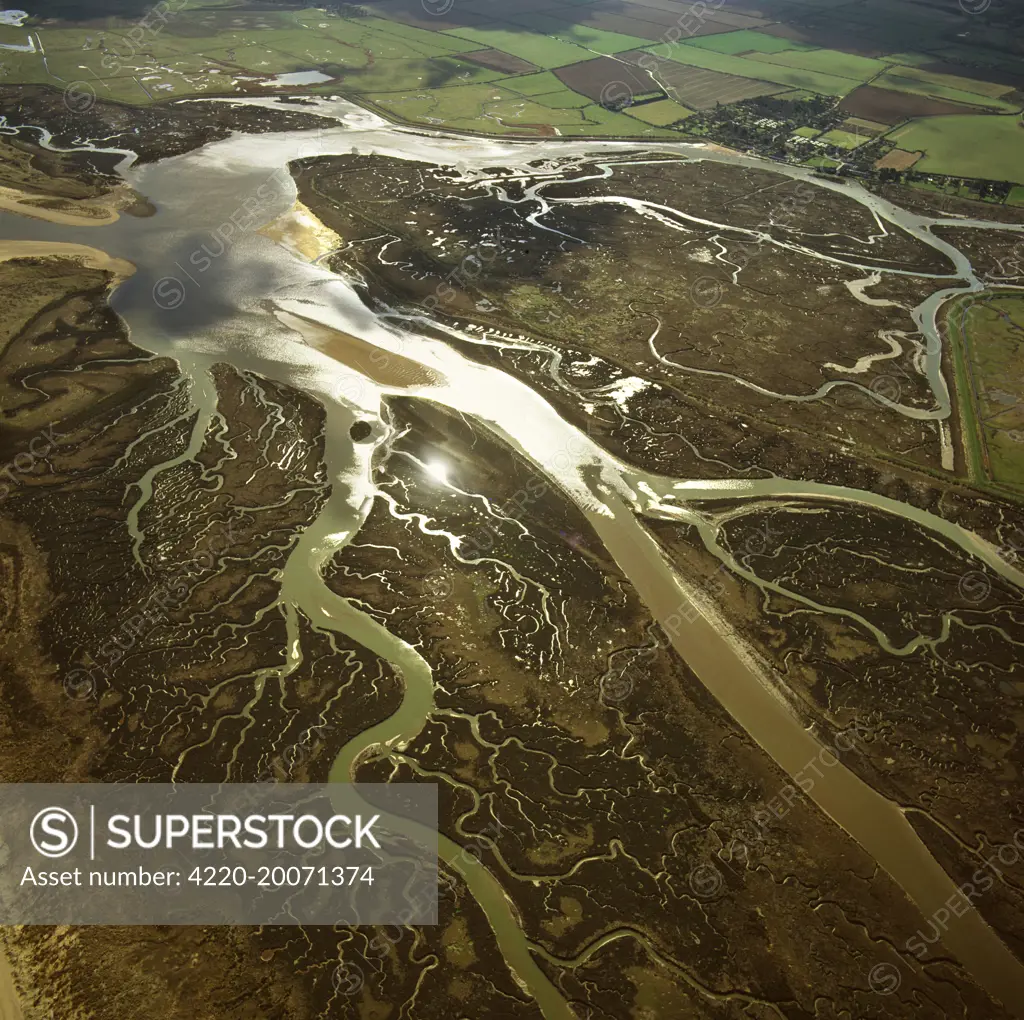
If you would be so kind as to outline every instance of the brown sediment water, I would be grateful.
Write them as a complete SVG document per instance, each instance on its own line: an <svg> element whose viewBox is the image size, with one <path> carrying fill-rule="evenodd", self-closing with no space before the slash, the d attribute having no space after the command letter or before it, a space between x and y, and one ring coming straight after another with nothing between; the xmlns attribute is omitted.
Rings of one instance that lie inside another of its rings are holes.
<svg viewBox="0 0 1024 1020"><path fill-rule="evenodd" d="M367 342L349 333L328 327L321 323L287 311L278 310L274 313L280 322L302 334L309 343L332 358L356 370L379 386L398 387L436 386L444 381L441 375L416 361Z"/></svg>
<svg viewBox="0 0 1024 1020"><path fill-rule="evenodd" d="M6 952L0 950L0 1020L23 1020L23 1014L14 984L13 976Z"/></svg>
<svg viewBox="0 0 1024 1020"><path fill-rule="evenodd" d="M677 652L733 718L790 776L798 776L827 749L803 724L723 620L715 617L709 605L694 601L652 537L636 521L631 511L609 487L601 486L600 496L615 516L589 515L592 524L608 551L628 576ZM819 770L821 774L805 794L859 843L902 888L926 918L942 910L949 915L941 940L982 987L1018 1016L1024 1016L1024 967L973 906L957 917L947 904L962 906L965 899L954 882L940 866L898 806L880 794L839 761Z"/></svg>

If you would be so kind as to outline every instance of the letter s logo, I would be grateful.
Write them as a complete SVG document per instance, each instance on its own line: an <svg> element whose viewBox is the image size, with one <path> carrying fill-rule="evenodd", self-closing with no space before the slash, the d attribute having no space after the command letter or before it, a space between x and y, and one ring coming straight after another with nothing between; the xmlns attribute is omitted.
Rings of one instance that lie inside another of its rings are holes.
<svg viewBox="0 0 1024 1020"><path fill-rule="evenodd" d="M65 856L75 847L78 839L78 826L73 816L65 809L57 807L48 807L37 813L30 826L30 839L36 851L47 858L57 858Z"/></svg>

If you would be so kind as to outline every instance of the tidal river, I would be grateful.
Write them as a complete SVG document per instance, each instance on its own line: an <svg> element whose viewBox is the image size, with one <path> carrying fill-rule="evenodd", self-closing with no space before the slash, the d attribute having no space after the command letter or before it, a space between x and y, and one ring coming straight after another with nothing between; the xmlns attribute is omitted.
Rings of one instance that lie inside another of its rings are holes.
<svg viewBox="0 0 1024 1020"><path fill-rule="evenodd" d="M140 168L126 151L119 171L157 210L154 216L87 226L51 223L0 213L0 236L5 240L86 245L137 267L112 297L137 346L178 361L198 414L187 457L199 450L217 408L211 366L224 362L307 392L327 408L325 459L334 486L327 506L301 537L283 572L278 600L291 628L285 675L302 661L296 614L305 614L315 626L345 634L390 662L405 681L405 698L395 714L344 746L333 766L332 780L348 781L355 761L369 748L397 754L422 728L434 707L431 668L418 652L323 584L323 568L358 532L376 492L371 470L374 443L353 444L348 431L355 420L378 420L378 446L390 439L381 404L390 394L421 395L476 419L536 467L585 512L604 546L636 588L682 657L741 727L791 776L820 754L824 746L800 722L783 692L702 596L667 563L643 522L646 515L695 525L707 549L736 573L748 576L718 543L718 525L698 508L701 500L757 501L805 498L871 506L939 534L1020 587L1024 577L984 539L925 512L865 491L782 479L726 481L669 478L634 469L562 419L544 398L500 369L475 364L437 336L459 330L437 322L428 337L419 316L397 308L384 319L366 306L352 282L298 256L257 229L291 210L297 196L287 164L301 157L357 152L456 168L469 181L489 167L524 167L529 161L656 152L756 166L760 161L679 143L638 146L614 142L505 142L399 129L343 101L323 101L318 110L338 126L320 131L240 136ZM807 795L862 845L928 917L955 893L955 886L917 836L900 806L884 798L840 763L828 770ZM938 221L911 214L854 186L822 181L799 169L772 165L772 169L857 198L883 223L896 224L952 258L957 273L914 313L924 335L922 366L937 408L929 413L888 402L896 411L935 419L945 466L953 466L949 434L950 394L943 375L936 311L950 295L982 289L965 255L928 232ZM497 879L473 856L442 836L439 855L460 873L486 914L512 974L550 1020L573 1020L573 1010L536 964L534 954ZM976 910L951 919L942 941L986 990L1024 1017L1024 969ZM345 363L355 345L367 345L413 370L368 376ZM153 480L170 462L137 480L129 526L141 561L140 511L151 495ZM215 240L211 230L234 213L245 226ZM547 202L539 188L530 195L539 229ZM26 135L51 145L47 133L28 127ZM872 629L883 648L900 655L884 634ZM601 201L645 204L613 195Z"/></svg>

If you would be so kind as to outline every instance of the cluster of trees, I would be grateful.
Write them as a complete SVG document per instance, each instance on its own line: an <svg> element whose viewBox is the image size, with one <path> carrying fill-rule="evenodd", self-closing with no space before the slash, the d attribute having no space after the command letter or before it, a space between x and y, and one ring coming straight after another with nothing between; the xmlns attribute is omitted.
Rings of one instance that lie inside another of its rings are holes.
<svg viewBox="0 0 1024 1020"><path fill-rule="evenodd" d="M787 144L797 127L807 126L823 132L835 127L844 119L835 100L828 97L813 95L800 99L789 99L770 97L759 97L724 106L720 105L688 119L685 123L686 131L709 137L726 145L743 149L754 149L761 154L783 158L789 153Z"/></svg>
<svg viewBox="0 0 1024 1020"><path fill-rule="evenodd" d="M803 146L797 154L791 139L797 128L807 126L823 133L839 126L846 118L835 99L819 95L795 100L772 97L762 97L708 110L687 119L683 124L687 133L708 137L733 148L755 151L762 155L778 159L805 158L811 153ZM895 183L934 179L936 175L890 169L875 170L874 165L893 145L880 137L865 142L855 149L847 150L837 146L820 146L815 151L845 164L840 173L876 177L882 182ZM958 187L965 186L982 199L1004 201L1014 186L1012 182L942 177L942 183Z"/></svg>
<svg viewBox="0 0 1024 1020"><path fill-rule="evenodd" d="M786 121L797 126L805 125L826 130L843 118L834 99L819 95L810 95L803 98L793 99L766 96L745 101L742 105L749 107L757 116Z"/></svg>
<svg viewBox="0 0 1024 1020"><path fill-rule="evenodd" d="M895 176L887 175L881 179L888 181L927 181L957 190L965 188L977 195L979 199L1002 202L1006 200L1015 186L1014 182L954 177L910 170L902 174L892 171Z"/></svg>
<svg viewBox="0 0 1024 1020"><path fill-rule="evenodd" d="M370 14L365 8L355 4L328 2L318 6L327 12L333 14L346 18L364 17Z"/></svg>

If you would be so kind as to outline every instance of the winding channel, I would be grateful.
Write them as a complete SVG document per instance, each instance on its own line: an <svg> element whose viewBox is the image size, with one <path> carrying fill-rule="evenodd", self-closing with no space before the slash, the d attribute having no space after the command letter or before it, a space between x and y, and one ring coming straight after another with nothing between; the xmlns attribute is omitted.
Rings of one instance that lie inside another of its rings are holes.
<svg viewBox="0 0 1024 1020"><path fill-rule="evenodd" d="M371 466L374 444L352 444L348 429L356 419L379 421L377 448L391 439L382 403L391 394L420 396L472 417L501 438L577 504L685 661L743 729L791 776L797 773L825 747L801 722L778 686L695 589L668 564L641 519L646 515L695 525L706 547L732 571L749 577L717 542L718 524L698 507L702 500L810 499L865 505L901 517L957 546L1021 588L1024 578L989 542L934 515L865 491L782 479L711 481L673 479L638 470L611 455L561 418L544 398L508 374L465 358L437 333L481 343L481 336L434 322L429 336L416 328L424 319L398 309L381 316L366 307L354 282L300 259L254 229L241 230L200 275L191 256L211 241L211 228L257 195L258 224L270 222L292 208L297 194L286 165L297 158L355 151L459 169L464 181L489 188L485 167L509 167L536 178L529 161L578 159L613 175L597 155L664 153L763 168L761 161L680 143L518 142L465 138L398 128L343 101L323 101L318 111L337 120L335 129L233 137L142 168L128 150L119 150L123 177L158 208L156 216L81 227L33 221L0 212L0 233L7 241L84 244L137 266L134 274L120 283L112 299L138 347L177 360L197 416L186 458L196 453L217 413L212 367L222 362L307 392L327 408L325 460L333 490L319 517L304 531L281 573L278 605L290 625L284 674L301 663L297 613L324 631L345 635L388 661L404 679L405 695L395 714L347 743L332 766L331 780L348 781L358 760L372 750L398 758L435 710L432 671L422 655L323 583L325 565L357 535L377 492ZM868 851L928 917L957 889L920 840L900 806L883 797L839 763L807 795ZM924 338L921 365L936 404L928 413L885 401L896 411L936 420L944 465L951 468L950 393L942 372L942 343L935 316L948 298L984 288L965 255L930 232L945 221L911 214L857 187L818 179L799 168L772 165L770 169L852 197L870 209L877 222L897 225L952 259L956 273L913 312ZM573 1020L577 1014L536 963L546 953L530 944L499 881L476 857L442 835L438 855L460 874L487 917L511 973L549 1020ZM982 986L1018 1015L1024 1017L1024 968L974 909L950 921L943 942ZM369 375L353 366L353 342L388 352L407 380ZM134 488L129 528L141 566L144 537L139 521L157 476L179 459L154 468ZM631 205L671 227L686 212L610 195L599 200ZM527 188L531 222L541 230L547 204L541 181ZM601 943L644 936L625 928L605 935ZM891 272L830 256L815 256L869 272ZM485 342L529 347L532 341L490 337ZM53 145L48 133L29 127L44 145ZM448 536L453 555L458 556L458 536ZM674 623L684 608L689 624ZM712 1000L722 994L700 988Z"/></svg>

